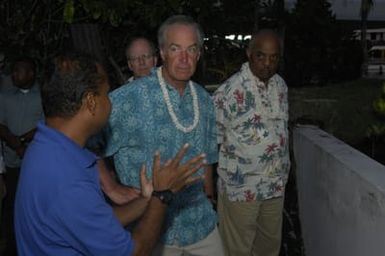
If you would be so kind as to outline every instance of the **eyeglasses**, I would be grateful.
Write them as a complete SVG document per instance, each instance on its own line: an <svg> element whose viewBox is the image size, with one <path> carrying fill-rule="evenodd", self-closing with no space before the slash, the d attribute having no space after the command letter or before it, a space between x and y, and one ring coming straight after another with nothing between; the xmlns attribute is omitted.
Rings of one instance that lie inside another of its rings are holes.
<svg viewBox="0 0 385 256"><path fill-rule="evenodd" d="M134 62L139 62L141 60L147 60L153 57L155 55L151 54L143 54L145 55L137 56L133 56L128 58L129 61Z"/></svg>

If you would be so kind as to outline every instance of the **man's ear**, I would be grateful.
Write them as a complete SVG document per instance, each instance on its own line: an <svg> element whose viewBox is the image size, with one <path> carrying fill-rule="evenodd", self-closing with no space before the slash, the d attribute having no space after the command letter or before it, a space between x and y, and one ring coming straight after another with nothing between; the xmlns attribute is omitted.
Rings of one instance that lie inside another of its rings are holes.
<svg viewBox="0 0 385 256"><path fill-rule="evenodd" d="M95 94L91 92L88 92L84 98L84 105L87 110L93 115L95 115L96 111L96 106L97 104L95 98Z"/></svg>
<svg viewBox="0 0 385 256"><path fill-rule="evenodd" d="M246 49L246 54L248 58L249 60L250 58L251 52L249 48Z"/></svg>
<svg viewBox="0 0 385 256"><path fill-rule="evenodd" d="M133 70L131 62L128 60L127 59L127 64L130 71L132 71Z"/></svg>
<svg viewBox="0 0 385 256"><path fill-rule="evenodd" d="M163 62L165 58L165 54L163 49L160 49L160 53L161 59Z"/></svg>
<svg viewBox="0 0 385 256"><path fill-rule="evenodd" d="M154 55L154 66L157 66L158 62L158 56L156 55Z"/></svg>

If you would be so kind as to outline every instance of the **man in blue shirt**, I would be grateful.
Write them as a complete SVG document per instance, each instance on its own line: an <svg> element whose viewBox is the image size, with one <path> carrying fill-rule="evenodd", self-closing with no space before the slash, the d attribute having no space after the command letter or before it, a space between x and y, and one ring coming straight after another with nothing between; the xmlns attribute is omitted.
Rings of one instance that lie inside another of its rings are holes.
<svg viewBox="0 0 385 256"><path fill-rule="evenodd" d="M111 107L108 95L109 87L107 76L102 66L90 58L75 55L58 59L55 71L49 83L42 87L41 93L46 122L38 124L37 132L25 155L22 165L15 206L15 226L19 255L53 255L57 256L62 255L149 255L158 238L167 206L173 200L174 194L187 184L200 179L190 176L202 166L203 155L198 156L182 165L178 164L187 149L186 145L180 150L175 158L161 166L159 153L154 154L153 183L145 178L145 167L141 168L140 174L142 195L127 205L111 208L105 201L100 187L95 155L84 148L87 139L101 129L107 121ZM132 235L122 227L140 215L140 220Z"/></svg>
<svg viewBox="0 0 385 256"><path fill-rule="evenodd" d="M214 190L211 164L217 162L217 148L214 107L209 95L202 87L190 80L195 71L203 43L203 36L198 24L190 18L181 15L171 17L162 24L158 33L158 40L163 66L153 70L150 75L132 82L119 88L111 93L112 111L106 131L107 142L105 155L113 157L117 173L121 182L126 185L139 188L139 175L135 171L144 161L147 165L147 170L151 169L152 152L157 149L166 159L171 157L182 144L189 143L191 147L186 158L196 154L206 153L208 164L198 172L201 174L205 173L205 181L190 186L183 191L177 194L169 209L166 220L164 236L156 251L156 255L215 255L220 256L223 252L221 241L216 228L217 219L210 200Z"/></svg>

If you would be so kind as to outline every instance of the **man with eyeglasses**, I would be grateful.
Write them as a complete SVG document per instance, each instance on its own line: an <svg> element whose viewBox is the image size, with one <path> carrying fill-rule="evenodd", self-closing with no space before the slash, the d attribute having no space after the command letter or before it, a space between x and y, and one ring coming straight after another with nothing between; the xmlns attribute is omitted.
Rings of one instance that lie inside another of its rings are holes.
<svg viewBox="0 0 385 256"><path fill-rule="evenodd" d="M279 62L281 39L273 30L262 30L253 35L247 50L248 62L243 65L240 71L227 80L214 94L218 134L218 141L220 148L218 167L218 198L219 230L223 240L226 255L248 256L252 255L279 256L281 241L282 215L283 208L285 185L287 181L290 166L289 149L287 86L282 78L276 73Z"/></svg>
<svg viewBox="0 0 385 256"><path fill-rule="evenodd" d="M157 256L208 255L223 256L223 249L219 234L216 227L217 223L216 215L211 202L214 190L211 164L217 162L217 146L214 107L210 96L204 88L191 80L200 57L204 38L199 25L189 17L181 15L169 17L160 27L158 33L158 40L163 66L152 70L150 75L132 82L117 89L110 94L112 105L112 110L106 130L107 145L105 155L113 157L117 173L121 182L128 186L139 188L139 176L136 168L144 163L150 171L152 163L151 157L154 151L158 149L166 162L182 144L186 143L190 144L190 151L185 155L194 154L205 154L207 162L197 173L205 175L205 180L187 187L183 192L168 194L159 191L164 203L169 205L162 236L153 254Z"/></svg>
<svg viewBox="0 0 385 256"><path fill-rule="evenodd" d="M146 76L150 74L152 68L156 66L157 62L156 50L154 45L151 41L146 38L142 37L136 37L131 39L126 48L127 65L132 72L133 76L129 78L127 82L130 82L141 77Z"/></svg>

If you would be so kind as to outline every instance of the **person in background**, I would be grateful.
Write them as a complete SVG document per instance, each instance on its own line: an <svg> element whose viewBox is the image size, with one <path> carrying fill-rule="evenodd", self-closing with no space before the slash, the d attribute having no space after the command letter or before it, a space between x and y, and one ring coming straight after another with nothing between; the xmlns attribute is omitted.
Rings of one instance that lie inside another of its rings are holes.
<svg viewBox="0 0 385 256"><path fill-rule="evenodd" d="M6 58L3 52L0 51L0 94L1 94L8 91L12 89L14 89L12 82L11 76L5 73L6 65Z"/></svg>
<svg viewBox="0 0 385 256"><path fill-rule="evenodd" d="M129 42L126 48L126 55L128 68L132 71L132 77L129 78L127 82L131 82L135 79L146 76L150 74L152 68L156 66L157 62L156 50L154 44L148 39L144 37L133 37Z"/></svg>
<svg viewBox="0 0 385 256"><path fill-rule="evenodd" d="M106 130L106 149L105 156L113 157L118 177L123 184L139 188L139 175L135 170L143 163L147 164L149 170L152 164L152 152L158 149L165 158L169 158L185 143L190 143L190 150L186 157L196 154L204 153L207 158L207 164L198 172L205 175L205 180L190 186L175 195L175 200L171 203L168 211L161 241L155 249L153 255L223 255L222 244L216 227L217 219L211 200L214 192L213 181L212 164L217 162L217 148L214 107L209 94L199 85L190 80L195 72L203 44L203 35L198 24L189 17L181 15L169 17L160 27L158 33L158 40L163 66L152 70L150 75L132 82L119 88L111 93L112 110Z"/></svg>
<svg viewBox="0 0 385 256"><path fill-rule="evenodd" d="M162 166L159 152L154 152L153 177L151 181L146 178L145 167L141 167L140 176L141 196L129 204L112 208L106 202L100 188L96 161L98 157L83 147L91 135L97 133L105 124L111 111L111 104L108 96L109 84L106 72L99 62L89 57L81 55L66 55L57 61L57 66L49 82L42 87L41 92L45 118L45 122L39 122L36 134L25 154L15 203L15 224L18 250L19 256L72 255L133 255L144 256L149 255L158 238L168 206L173 200L173 195L187 185L197 181L203 177L190 177L203 165L204 155L199 155L181 165L180 162L187 150L189 145L184 145L174 158L168 161ZM122 227L140 216L139 222L132 234Z"/></svg>
<svg viewBox="0 0 385 256"><path fill-rule="evenodd" d="M282 78L276 73L280 57L281 38L273 30L262 30L252 36L247 50L248 62L243 64L240 70L221 85L214 94L220 150L218 166L218 192L219 196L218 207L220 233L224 242L226 255L247 256L251 255L278 256L280 251L283 207L285 188L290 167L289 149L287 86Z"/></svg>
<svg viewBox="0 0 385 256"><path fill-rule="evenodd" d="M4 144L4 160L6 167L6 172L4 176L7 189L7 193L4 203L4 224L1 228L5 228L6 241L6 248L5 255L13 255L16 248L16 243L14 239L14 234L13 215L15 194L19 176L21 163L27 146L34 136L37 122L43 118L43 113L38 83L35 81L36 71L36 66L34 60L24 56L17 59L14 63L12 69L12 78L14 89L3 94L0 104L0 139Z"/></svg>

